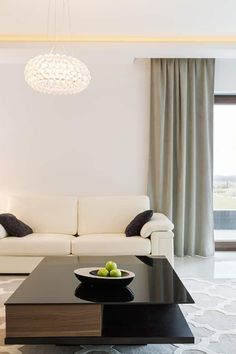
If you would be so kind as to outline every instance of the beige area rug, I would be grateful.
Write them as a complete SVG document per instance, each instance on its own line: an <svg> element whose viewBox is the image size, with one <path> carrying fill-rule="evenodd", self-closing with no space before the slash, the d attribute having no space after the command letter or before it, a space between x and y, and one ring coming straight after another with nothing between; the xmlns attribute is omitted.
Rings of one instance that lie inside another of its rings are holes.
<svg viewBox="0 0 236 354"><path fill-rule="evenodd" d="M195 300L195 304L181 306L183 312L195 337L195 345L158 345L136 346L115 346L121 353L136 354L236 354L236 279L224 280L217 280L213 282L196 279L184 279L183 281ZM18 277L0 276L0 354L73 354L80 347L59 347L47 345L42 345L32 346L28 345L4 346L5 326L5 322L4 303L14 290L20 285L24 278Z"/></svg>

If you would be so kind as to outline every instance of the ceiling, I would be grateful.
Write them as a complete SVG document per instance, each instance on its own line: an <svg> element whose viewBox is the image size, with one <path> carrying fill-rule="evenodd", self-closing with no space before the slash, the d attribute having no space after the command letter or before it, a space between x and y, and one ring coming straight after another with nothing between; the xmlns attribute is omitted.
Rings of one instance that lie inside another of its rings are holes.
<svg viewBox="0 0 236 354"><path fill-rule="evenodd" d="M51 48L52 43L44 43L54 39L56 31L58 41L73 40L73 44L67 43L79 56L87 62L103 63L108 62L130 62L138 58L163 57L196 57L236 58L236 0L183 0L47 0L0 0L0 63L20 62L24 63L29 58ZM71 37L68 28L67 17L63 16L63 5L69 4L71 16ZM57 30L54 29L55 3L57 16Z"/></svg>
<svg viewBox="0 0 236 354"><path fill-rule="evenodd" d="M72 30L72 35L89 36L130 36L153 37L223 37L227 39L231 38L236 41L236 22L235 18L236 8L236 0L188 0L166 0L162 1L154 0L64 0L64 2L70 3ZM68 34L67 26L62 26L61 19L63 0L0 0L0 36L10 35L11 36L27 36L43 35L47 34L47 12L51 1L51 9L57 2L57 21L61 29L58 33L64 35ZM53 27L54 9L50 17L50 23L51 33Z"/></svg>

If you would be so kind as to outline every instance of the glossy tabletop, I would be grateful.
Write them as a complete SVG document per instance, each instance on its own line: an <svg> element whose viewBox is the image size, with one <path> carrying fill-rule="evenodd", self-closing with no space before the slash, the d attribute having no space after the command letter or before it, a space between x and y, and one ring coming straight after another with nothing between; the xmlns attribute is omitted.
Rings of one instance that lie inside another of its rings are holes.
<svg viewBox="0 0 236 354"><path fill-rule="evenodd" d="M99 267L104 266L104 261L102 258L94 263L88 262L87 258L81 257L70 256L68 257L46 257L28 277L9 299L6 304L74 304L81 303L122 304L126 303L133 304L170 304L193 303L193 300L181 281L165 257L154 258L154 259L147 258L149 265L140 260L136 257L130 257L129 263L118 263L119 268L129 270L135 273L135 277L128 287L114 290L105 287L99 289L95 287L89 287L82 285L73 272L76 268L95 266Z"/></svg>

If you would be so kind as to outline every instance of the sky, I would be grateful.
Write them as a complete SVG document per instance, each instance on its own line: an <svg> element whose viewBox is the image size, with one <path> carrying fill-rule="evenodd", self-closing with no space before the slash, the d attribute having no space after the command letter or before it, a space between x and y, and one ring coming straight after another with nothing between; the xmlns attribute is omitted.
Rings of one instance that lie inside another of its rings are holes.
<svg viewBox="0 0 236 354"><path fill-rule="evenodd" d="M236 175L236 105L215 105L214 108L214 174L227 176L228 175Z"/></svg>

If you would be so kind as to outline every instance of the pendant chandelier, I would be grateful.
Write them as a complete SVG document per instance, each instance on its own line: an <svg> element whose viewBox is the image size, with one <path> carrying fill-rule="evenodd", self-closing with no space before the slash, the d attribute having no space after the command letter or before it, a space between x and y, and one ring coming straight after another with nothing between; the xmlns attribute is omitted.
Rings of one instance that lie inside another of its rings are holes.
<svg viewBox="0 0 236 354"><path fill-rule="evenodd" d="M81 61L74 57L67 54L64 47L62 53L56 49L57 15L57 5L55 0L54 7L55 5L54 22L55 40L54 46L49 53L39 55L29 60L25 67L24 73L26 81L31 88L39 92L56 95L65 95L78 93L87 88L91 79L90 73L86 65ZM69 32L70 30L70 14L68 0L62 0L62 17L64 22L67 12ZM48 19L48 32L49 30L49 21L51 9L51 1L49 0Z"/></svg>

